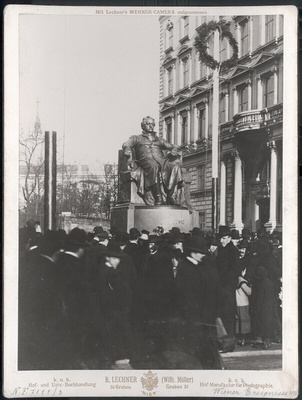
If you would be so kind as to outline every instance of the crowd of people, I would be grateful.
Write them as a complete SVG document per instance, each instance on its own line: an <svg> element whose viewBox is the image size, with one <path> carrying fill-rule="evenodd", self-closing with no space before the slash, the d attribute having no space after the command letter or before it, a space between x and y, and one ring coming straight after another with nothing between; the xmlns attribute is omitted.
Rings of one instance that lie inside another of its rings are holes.
<svg viewBox="0 0 302 400"><path fill-rule="evenodd" d="M39 222L30 219L19 233L19 350L18 361L20 370L58 369L224 369L220 353L233 351L236 346L252 346L267 350L273 341L282 342L282 237L280 232L268 233L263 228L254 233L245 228L240 232L227 226L220 226L217 234L195 227L189 232L181 232L177 226L165 231L163 227L156 227L152 232L131 228L127 233L114 226L108 232L100 226L95 227L91 233L77 227L67 233L62 229L42 233Z"/></svg>

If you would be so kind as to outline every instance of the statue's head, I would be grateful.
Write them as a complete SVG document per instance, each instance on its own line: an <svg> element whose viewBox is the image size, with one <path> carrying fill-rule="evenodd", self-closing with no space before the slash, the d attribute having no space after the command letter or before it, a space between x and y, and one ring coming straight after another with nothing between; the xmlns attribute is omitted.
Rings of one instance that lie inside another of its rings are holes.
<svg viewBox="0 0 302 400"><path fill-rule="evenodd" d="M153 117L147 116L148 117L144 117L141 123L141 127L144 132L150 133L154 131L155 123L155 121Z"/></svg>

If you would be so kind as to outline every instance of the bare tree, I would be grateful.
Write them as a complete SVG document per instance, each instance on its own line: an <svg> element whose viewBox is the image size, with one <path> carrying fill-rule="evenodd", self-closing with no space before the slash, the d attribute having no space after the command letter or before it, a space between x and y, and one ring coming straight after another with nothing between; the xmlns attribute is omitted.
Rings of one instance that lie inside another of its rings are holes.
<svg viewBox="0 0 302 400"><path fill-rule="evenodd" d="M44 161L42 156L41 156L44 143L44 138L41 129L36 128L26 135L21 131L19 140L20 148L20 164L25 167L25 176L22 188L23 197L26 203L26 211L27 215L33 212L37 215L40 208L44 184Z"/></svg>

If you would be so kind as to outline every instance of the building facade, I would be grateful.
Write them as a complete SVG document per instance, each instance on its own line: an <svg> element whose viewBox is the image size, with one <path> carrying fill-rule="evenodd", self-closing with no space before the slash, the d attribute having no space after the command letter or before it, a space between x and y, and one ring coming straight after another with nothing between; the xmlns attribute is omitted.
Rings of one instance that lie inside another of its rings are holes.
<svg viewBox="0 0 302 400"><path fill-rule="evenodd" d="M240 230L245 227L255 231L261 227L271 230L282 230L282 136L283 100L283 15L258 15L246 16L218 17L227 21L229 28L238 44L238 64L219 77L219 103L218 114L213 117L213 87L212 70L200 61L194 42L200 26L214 19L208 16L184 16L178 17L168 16L160 17L160 100L159 134L168 141L183 147L183 165L192 176L191 191L191 203L199 213L199 226L209 230L212 226L212 132L213 118L218 118L218 151L219 161L218 192L218 225L228 225ZM227 39L220 40L219 49L219 61L230 59L233 50ZM213 55L214 33L209 40L208 54Z"/></svg>

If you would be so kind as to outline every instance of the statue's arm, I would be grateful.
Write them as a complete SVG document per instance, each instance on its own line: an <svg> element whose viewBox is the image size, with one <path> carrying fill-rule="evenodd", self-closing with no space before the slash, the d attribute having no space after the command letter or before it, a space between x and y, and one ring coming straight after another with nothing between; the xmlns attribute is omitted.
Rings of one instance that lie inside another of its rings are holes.
<svg viewBox="0 0 302 400"><path fill-rule="evenodd" d="M132 149L135 145L137 140L137 136L133 135L127 141L123 143L122 148L127 159L127 163L128 167L133 168L133 157Z"/></svg>
<svg viewBox="0 0 302 400"><path fill-rule="evenodd" d="M162 148L166 150L170 150L172 155L176 155L180 153L180 147L174 144L169 143L165 140L164 139L160 140L162 141Z"/></svg>

